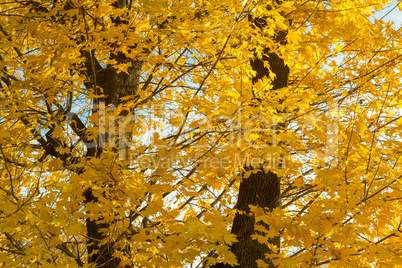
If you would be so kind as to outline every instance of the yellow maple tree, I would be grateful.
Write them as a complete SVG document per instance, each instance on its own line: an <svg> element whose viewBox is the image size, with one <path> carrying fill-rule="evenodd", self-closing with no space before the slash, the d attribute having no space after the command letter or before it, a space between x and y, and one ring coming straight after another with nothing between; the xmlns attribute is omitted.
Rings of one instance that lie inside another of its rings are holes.
<svg viewBox="0 0 402 268"><path fill-rule="evenodd" d="M391 1L365 0L281 0L263 1L205 0L201 1L133 0L2 0L0 6L0 264L5 267L361 267L398 267L402 265L401 215L402 179L401 107L401 31L385 20L373 18L373 13L382 9Z"/></svg>

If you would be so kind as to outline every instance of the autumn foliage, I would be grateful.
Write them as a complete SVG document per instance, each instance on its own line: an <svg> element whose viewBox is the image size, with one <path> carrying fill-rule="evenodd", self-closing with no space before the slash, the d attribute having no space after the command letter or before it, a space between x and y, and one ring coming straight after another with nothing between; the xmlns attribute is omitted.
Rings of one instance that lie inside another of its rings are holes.
<svg viewBox="0 0 402 268"><path fill-rule="evenodd" d="M401 31L385 20L375 19L372 14L390 4L384 0L274 0L270 1L208 0L199 1L137 0L1 0L0 9L0 267L240 267L402 267L402 141L402 97L401 93L402 65ZM255 249L257 255L242 254L244 248Z"/></svg>

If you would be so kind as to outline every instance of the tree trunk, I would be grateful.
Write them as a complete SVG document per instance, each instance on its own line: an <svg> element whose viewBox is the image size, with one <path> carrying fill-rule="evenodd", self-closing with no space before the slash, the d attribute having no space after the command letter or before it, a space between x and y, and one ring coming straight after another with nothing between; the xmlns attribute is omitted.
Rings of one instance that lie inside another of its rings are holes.
<svg viewBox="0 0 402 268"><path fill-rule="evenodd" d="M247 178L243 178L240 184L237 203L236 207L240 213L237 213L234 219L232 229L232 233L237 235L238 242L232 245L231 250L237 258L239 265L235 267L248 268L257 268L257 260L263 260L271 268L275 267L272 262L272 259L268 259L265 255L273 252L267 246L251 238L256 232L254 229L255 223L255 217L250 211L249 205L257 206L268 209L270 211L281 206L280 193L280 179L277 174L259 167L247 167L246 170L258 169L258 173L253 173ZM264 49L262 58L258 58L256 53L250 61L250 65L257 74L252 79L253 84L265 77L269 77L269 70L263 65L267 61L271 70L276 76L272 83L273 87L272 90L280 89L288 85L289 68L285 65L284 60L274 53L270 53L269 49ZM262 18L250 18L253 26L262 30L266 25L266 20ZM276 34L276 41L282 45L286 43L286 31L281 31ZM280 237L269 238L269 242L279 248L280 246ZM221 263L211 266L214 268L228 268L233 266ZM259 222L268 230L270 227L265 224ZM284 126L271 126L277 129Z"/></svg>
<svg viewBox="0 0 402 268"><path fill-rule="evenodd" d="M123 72L117 73L117 70L111 66L107 66L105 69L97 71L96 80L97 85L103 89L103 93L107 96L104 100L104 104L106 107L110 105L118 106L123 97L136 95L139 87L140 73L143 63L138 61L132 61L132 67L128 68L128 73ZM114 242L110 242L105 244L100 242L108 237L102 230L110 230L112 222L100 223L99 222L102 218L96 220L86 219L86 226L88 239L87 243L88 261L90 263L96 264L96 267L109 268L117 268L121 260L119 258L113 257L113 253L119 250L114 248ZM99 202L98 198L95 197L90 187L84 193L84 200L85 204ZM93 153L86 156L93 157L101 157L102 148L99 140L97 150L92 150ZM111 55L112 58L116 59L118 63L125 63L128 61L123 54L119 53L117 56ZM107 188L105 187L113 188L113 184L109 182L102 182L101 187ZM125 116L129 113L125 112L120 114L120 116ZM115 150L118 150L118 141ZM119 138L115 135L115 139L119 140ZM102 134L108 135L108 133L99 133Z"/></svg>
<svg viewBox="0 0 402 268"><path fill-rule="evenodd" d="M119 72L112 64L103 69L92 54L88 52L82 52L86 59L87 76L92 80L88 81L87 85L96 89L97 95L107 95L102 101L105 107L118 106L121 102L121 98L129 96L136 96L138 92L141 72L143 62L128 58L121 52L110 54L110 58L115 60L119 64L131 63L126 72ZM110 230L111 226L114 222L98 222L104 218L94 220L86 218L86 229L88 238L87 243L88 263L97 265L95 267L110 268L118 267L121 260L112 254L118 250L123 250L114 248L117 241L110 241L107 243L101 242L109 237L101 230ZM87 188L84 194L84 204L99 203L99 199L95 197L91 188ZM99 140L97 142L97 148L87 151L87 157L101 157L103 143ZM107 138L109 134L114 136L117 141L114 150L119 150L118 137L113 133L99 133ZM128 1L124 0L119 0L114 3L118 8L124 8ZM106 181L100 186L104 188L108 187L110 192L114 185ZM114 18L113 23L118 24L123 23L124 18ZM122 111L119 116L124 117L128 115L128 111ZM93 112L97 112L100 106L96 103ZM98 87L102 89L100 93ZM136 47L134 43L133 49Z"/></svg>
<svg viewBox="0 0 402 268"><path fill-rule="evenodd" d="M280 178L275 174L269 171L262 170L255 174L251 174L249 178L243 180L240 185L237 205L237 209L243 213L237 213L233 222L232 233L237 235L238 242L233 244L232 251L237 258L240 267L257 267L256 261L260 259L265 261L267 264L272 262L264 256L267 253L271 253L267 245L261 244L256 240L251 237L254 233L255 218L250 211L249 205L257 206L272 209L280 206ZM274 237L269 242L278 247L280 244L280 237Z"/></svg>

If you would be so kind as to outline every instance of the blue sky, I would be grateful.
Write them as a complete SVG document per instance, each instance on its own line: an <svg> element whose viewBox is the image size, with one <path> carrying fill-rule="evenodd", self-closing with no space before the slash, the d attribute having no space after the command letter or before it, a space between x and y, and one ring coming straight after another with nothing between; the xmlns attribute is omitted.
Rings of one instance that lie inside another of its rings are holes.
<svg viewBox="0 0 402 268"><path fill-rule="evenodd" d="M402 8L402 0L398 0L387 6L382 10L375 13L374 16L377 19L381 19L385 21L391 21L395 24L393 25L394 29L398 29L401 28L402 24L402 11L399 9Z"/></svg>

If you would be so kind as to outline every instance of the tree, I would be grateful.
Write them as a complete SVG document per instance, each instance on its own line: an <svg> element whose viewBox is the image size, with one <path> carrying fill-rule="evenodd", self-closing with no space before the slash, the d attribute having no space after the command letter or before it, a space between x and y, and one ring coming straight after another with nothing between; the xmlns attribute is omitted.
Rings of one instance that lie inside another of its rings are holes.
<svg viewBox="0 0 402 268"><path fill-rule="evenodd" d="M401 218L401 155L400 32L389 23L372 18L373 11L382 9L389 1L360 0L324 1L295 0L283 1L149 1L113 0L15 1L5 0L0 4L1 58L0 103L1 107L0 142L0 263L6 267L182 267L193 265L209 267L303 267L328 266L339 267L396 266L402 263Z"/></svg>

